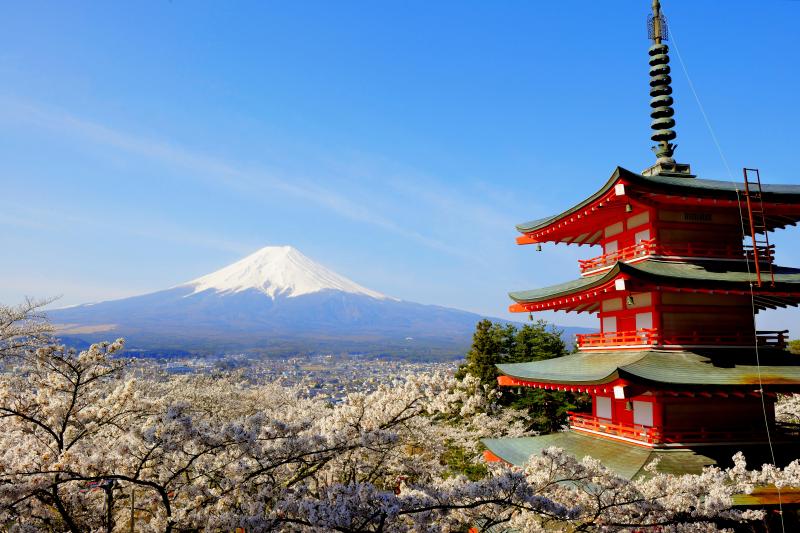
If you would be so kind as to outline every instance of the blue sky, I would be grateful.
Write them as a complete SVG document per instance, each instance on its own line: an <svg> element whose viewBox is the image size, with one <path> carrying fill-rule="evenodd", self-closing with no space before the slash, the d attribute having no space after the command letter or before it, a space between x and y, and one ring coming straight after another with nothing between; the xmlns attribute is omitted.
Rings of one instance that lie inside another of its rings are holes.
<svg viewBox="0 0 800 533"><path fill-rule="evenodd" d="M618 165L637 171L650 165L645 19L650 0L607 2L175 2L6 2L0 9L0 251L0 303L61 294L62 305L126 296L165 288L207 273L267 244L292 244L312 258L370 288L408 300L451 306L506 317L507 291L557 283L577 276L577 258L596 255L597 249L547 246L542 254L515 244L513 224L563 210L596 190ZM737 181L742 165L759 167L766 182L800 183L796 168L797 87L800 83L795 50L800 1L664 1L664 9L692 79ZM682 72L672 42L679 159L704 178L727 179L728 174ZM800 265L796 228L776 234L780 263ZM791 327L800 315L795 310L764 315L761 327ZM595 324L588 315L545 316L561 324Z"/></svg>

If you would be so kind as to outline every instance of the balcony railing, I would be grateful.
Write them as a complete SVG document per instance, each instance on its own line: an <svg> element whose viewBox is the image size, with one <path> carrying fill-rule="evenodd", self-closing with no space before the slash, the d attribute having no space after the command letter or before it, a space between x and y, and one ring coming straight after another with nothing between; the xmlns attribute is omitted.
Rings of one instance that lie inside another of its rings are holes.
<svg viewBox="0 0 800 533"><path fill-rule="evenodd" d="M685 346L752 346L756 341L759 347L786 348L788 330L778 331L756 331L755 339L752 333L740 332L725 334L714 334L694 332L681 335L670 334L666 335L656 329L644 328L639 330L606 332L576 335L576 342L578 347L584 350L599 349L607 349L617 347L633 347L650 346L654 347Z"/></svg>
<svg viewBox="0 0 800 533"><path fill-rule="evenodd" d="M630 331L623 331L605 332L585 334L577 334L576 337L577 346L582 349L591 348L597 348L615 346L621 346L658 345L660 340L658 332L654 329L641 329Z"/></svg>
<svg viewBox="0 0 800 533"><path fill-rule="evenodd" d="M632 424L614 423L607 419L598 418L588 413L582 413L568 412L569 424L571 428L583 429L618 437L634 440L650 444L657 444L662 442L662 435L660 430L656 428Z"/></svg>
<svg viewBox="0 0 800 533"><path fill-rule="evenodd" d="M654 251L656 247L655 239L651 239L641 241L636 244L586 260L579 260L579 264L581 273L585 273L601 269L612 266L619 261L628 261L648 255L654 255Z"/></svg>
<svg viewBox="0 0 800 533"><path fill-rule="evenodd" d="M666 430L661 428L632 424L619 423L594 416L589 413L582 413L568 412L570 428L587 430L615 437L633 440L652 445L706 442L727 442L734 441L741 442L745 441L758 442L766 439L766 433L763 428L753 429L735 429L725 430L700 427L691 429ZM778 424L776 428L781 436L792 436L798 429Z"/></svg>
<svg viewBox="0 0 800 533"><path fill-rule="evenodd" d="M579 260L580 271L584 274L613 266L618 261L624 262L647 256L678 257L699 257L734 260L743 260L754 261L753 248L749 246L723 245L718 245L710 243L691 243L671 244L657 243L655 239L647 239L633 245L586 260ZM758 247L759 263L774 262L774 244L767 247Z"/></svg>

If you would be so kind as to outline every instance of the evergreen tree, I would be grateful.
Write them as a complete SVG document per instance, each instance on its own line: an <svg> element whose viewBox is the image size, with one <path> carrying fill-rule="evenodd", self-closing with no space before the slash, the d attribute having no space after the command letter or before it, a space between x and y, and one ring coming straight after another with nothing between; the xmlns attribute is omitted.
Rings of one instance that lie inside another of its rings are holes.
<svg viewBox="0 0 800 533"><path fill-rule="evenodd" d="M562 331L550 326L543 320L539 320L531 324L525 324L516 332L514 349L507 362L523 362L543 360L568 355L567 347L562 337Z"/></svg>
<svg viewBox="0 0 800 533"><path fill-rule="evenodd" d="M479 378L482 384L492 389L498 389L497 378L500 374L496 365L506 363L513 363L543 360L563 356L569 353L562 336L562 332L541 320L531 324L526 324L518 328L511 324L494 323L484 319L477 324L472 346L466 357L466 362L458 369L456 376L460 378L468 374ZM500 404L526 410L531 414L531 428L544 432L557 431L566 421L567 411L588 405L588 399L584 396L525 387L501 389Z"/></svg>
<svg viewBox="0 0 800 533"><path fill-rule="evenodd" d="M482 385L486 385L491 389L497 388L497 378L499 374L496 365L507 361L515 349L517 329L511 324L494 323L486 318L478 322L471 347L466 357L466 362L456 371L456 377L463 378L467 373L480 379Z"/></svg>

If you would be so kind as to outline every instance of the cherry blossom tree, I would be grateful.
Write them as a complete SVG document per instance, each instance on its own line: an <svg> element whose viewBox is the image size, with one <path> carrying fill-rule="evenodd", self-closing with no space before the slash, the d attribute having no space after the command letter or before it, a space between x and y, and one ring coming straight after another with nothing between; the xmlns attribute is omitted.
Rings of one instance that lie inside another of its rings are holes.
<svg viewBox="0 0 800 533"><path fill-rule="evenodd" d="M646 479L624 480L591 458L578 459L552 448L520 468L494 464L481 476L466 477L445 459L455 446L475 464L480 464L482 436L525 435L526 413L497 407L477 378L458 379L443 373L405 376L370 393L352 393L339 403L307 396L302 388L277 382L254 383L239 374L175 377L150 373L120 357L124 342L101 343L79 352L47 341L22 329L6 336L5 371L0 377L0 522L21 531L157 531L321 531L461 531L470 526L487 527L500 524L527 531L713 531L761 518L759 513L735 511L730 504L733 495L763 484L800 485L800 464L751 471L738 455L733 469L710 468L695 476L671 476L650 471ZM32 313L23 311L10 324L21 328Z"/></svg>
<svg viewBox="0 0 800 533"><path fill-rule="evenodd" d="M53 300L38 300L28 299L23 303L16 306L7 306L0 304L0 360L17 353L20 349L43 343L47 340L47 336L54 329L47 322L41 308Z"/></svg>
<svg viewBox="0 0 800 533"><path fill-rule="evenodd" d="M776 419L780 422L787 424L800 424L800 394L785 394L779 395L775 406L776 414Z"/></svg>

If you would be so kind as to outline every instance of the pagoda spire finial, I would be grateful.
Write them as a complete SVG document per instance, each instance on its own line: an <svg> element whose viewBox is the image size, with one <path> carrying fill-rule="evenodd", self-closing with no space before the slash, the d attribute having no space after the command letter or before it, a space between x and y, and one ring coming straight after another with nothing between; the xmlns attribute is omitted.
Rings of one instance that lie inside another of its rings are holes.
<svg viewBox="0 0 800 533"><path fill-rule="evenodd" d="M673 103L669 62L669 47L662 42L668 40L668 31L666 19L662 13L659 0L652 0L652 13L648 17L648 37L653 40L653 45L649 48L650 86L651 127L653 131L651 139L657 143L652 149L657 157L656 166L667 171L677 171L673 155L677 145L670 142L676 138L676 132L672 129L675 125Z"/></svg>

